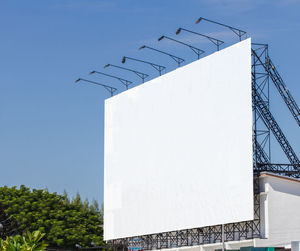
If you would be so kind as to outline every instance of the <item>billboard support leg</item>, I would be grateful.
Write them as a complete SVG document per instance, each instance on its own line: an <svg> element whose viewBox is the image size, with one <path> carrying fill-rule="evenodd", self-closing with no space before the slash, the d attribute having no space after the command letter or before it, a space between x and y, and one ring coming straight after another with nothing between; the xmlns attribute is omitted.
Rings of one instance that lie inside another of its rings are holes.
<svg viewBox="0 0 300 251"><path fill-rule="evenodd" d="M224 234L224 224L222 224L222 251L225 251L225 244L224 239L225 241Z"/></svg>

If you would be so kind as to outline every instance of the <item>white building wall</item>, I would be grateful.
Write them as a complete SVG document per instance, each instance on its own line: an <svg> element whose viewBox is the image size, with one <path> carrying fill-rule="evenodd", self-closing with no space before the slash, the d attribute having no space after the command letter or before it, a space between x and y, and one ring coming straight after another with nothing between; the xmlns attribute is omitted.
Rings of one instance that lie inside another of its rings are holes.
<svg viewBox="0 0 300 251"><path fill-rule="evenodd" d="M266 239L257 239L254 246L259 246L290 247L292 241L300 241L300 181L271 174L264 173L260 176L261 200L261 223L262 237Z"/></svg>

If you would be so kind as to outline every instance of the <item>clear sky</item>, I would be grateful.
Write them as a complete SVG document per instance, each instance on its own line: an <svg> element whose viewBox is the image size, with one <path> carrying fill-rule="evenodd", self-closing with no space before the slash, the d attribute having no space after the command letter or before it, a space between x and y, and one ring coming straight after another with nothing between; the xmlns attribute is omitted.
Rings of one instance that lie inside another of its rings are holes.
<svg viewBox="0 0 300 251"><path fill-rule="evenodd" d="M156 62L167 66L167 71L175 69L176 64L164 56L137 50L141 45L146 44L163 50L167 50L191 62L196 57L189 49L167 41L157 42L157 38L164 34L192 44L207 51L206 55L213 51L215 47L207 41L187 34L175 35L176 28L182 27L214 36L225 41L227 46L236 40L231 31L207 24L195 24L196 19L201 16L235 26L248 32L255 43L269 43L271 57L295 99L300 104L299 50L300 32L300 0L294 0L151 0L67 0L19 1L0 1L0 28L1 34L0 45L0 151L1 185L16 186L23 184L33 188L44 188L61 193L65 188L72 197L77 191L85 198L103 201L103 146L104 100L110 94L100 87L86 84L75 84L74 81L79 77L87 78L115 86L121 90L125 89L116 81L102 76L88 76L91 70L98 70L124 77L133 81L135 86L140 84L140 80L132 74L112 69L102 69L108 63L120 65L122 56L126 55ZM299 128L272 85L271 98L271 109L282 129L286 134L296 153L300 155L300 143ZM139 64L126 63L125 67L131 67L155 77L157 73L150 68ZM273 138L273 162L287 162Z"/></svg>

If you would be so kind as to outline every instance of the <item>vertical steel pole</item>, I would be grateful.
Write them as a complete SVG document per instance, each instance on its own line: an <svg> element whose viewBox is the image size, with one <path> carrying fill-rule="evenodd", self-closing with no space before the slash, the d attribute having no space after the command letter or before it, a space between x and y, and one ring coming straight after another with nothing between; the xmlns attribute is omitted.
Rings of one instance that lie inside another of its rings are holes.
<svg viewBox="0 0 300 251"><path fill-rule="evenodd" d="M221 230L222 228L221 232L222 230L222 251L225 251L225 242L224 229L224 224L222 224Z"/></svg>

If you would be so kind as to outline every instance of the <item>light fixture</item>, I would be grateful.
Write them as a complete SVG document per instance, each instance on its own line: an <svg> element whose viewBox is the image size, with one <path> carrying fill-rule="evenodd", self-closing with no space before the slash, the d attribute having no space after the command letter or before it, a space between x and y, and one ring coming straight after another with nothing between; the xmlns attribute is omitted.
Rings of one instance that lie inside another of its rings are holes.
<svg viewBox="0 0 300 251"><path fill-rule="evenodd" d="M103 87L108 91L110 92L111 96L113 96L113 94L116 90L117 92L117 88L107 85L93 81L81 78L79 78L74 82L76 83L80 81L84 81L90 83L102 86Z"/></svg>
<svg viewBox="0 0 300 251"><path fill-rule="evenodd" d="M164 36L160 36L162 37L158 38L158 41L160 41L164 38L166 37Z"/></svg>
<svg viewBox="0 0 300 251"><path fill-rule="evenodd" d="M190 33L198 35L204 37L208 39L217 46L217 50L219 50L219 46L223 44L224 42L218 39L202 34L189 30L182 28L178 28L176 32L176 35L178 35L182 30Z"/></svg>
<svg viewBox="0 0 300 251"><path fill-rule="evenodd" d="M132 81L127 80L116 76L112 75L97 71L93 70L95 71L91 71L90 74L94 74L94 73L106 76L117 79L123 84L127 87L125 88L128 89L129 85L132 84Z"/></svg>
<svg viewBox="0 0 300 251"><path fill-rule="evenodd" d="M162 36L157 40L160 41L165 38L170 40L184 45L190 48L193 52L197 54L198 59L201 57L199 56L205 52L205 51L202 50L193 46L180 41L174 39L166 36Z"/></svg>
<svg viewBox="0 0 300 251"><path fill-rule="evenodd" d="M221 23L211 20L201 17L199 17L196 22L197 25L201 20L204 20L208 22L216 24L221 26L226 27L233 31L239 38L240 42L242 37L242 36L246 34L247 32L244 31L233 27L225 24Z"/></svg>
<svg viewBox="0 0 300 251"><path fill-rule="evenodd" d="M197 19L199 20L196 21L196 24L200 23L200 21L204 18L201 17Z"/></svg>
<svg viewBox="0 0 300 251"><path fill-rule="evenodd" d="M162 71L166 69L166 67L164 66L159 65L154 63L142 60L130 57L124 56L122 59L122 63L125 63L126 62L126 58L127 59L139 62L150 65L159 72L159 75L161 75Z"/></svg>
<svg viewBox="0 0 300 251"><path fill-rule="evenodd" d="M181 28L178 28L176 32L176 36L177 35L181 32Z"/></svg>
<svg viewBox="0 0 300 251"><path fill-rule="evenodd" d="M157 49L144 45L140 47L139 50L146 48L147 48L154 51L167 55L173 59L173 60L177 62L179 68L180 66L180 64L185 61L185 60L179 57L163 51Z"/></svg>
<svg viewBox="0 0 300 251"><path fill-rule="evenodd" d="M113 67L128 71L135 73L135 74L141 78L143 83L144 83L145 77L146 79L149 75L145 73L140 72L135 70L123 67L111 64L108 64L103 67L106 68L110 66L111 67Z"/></svg>

